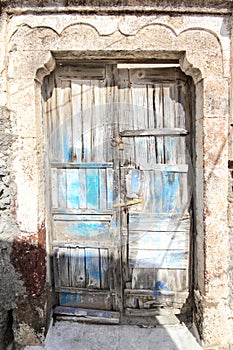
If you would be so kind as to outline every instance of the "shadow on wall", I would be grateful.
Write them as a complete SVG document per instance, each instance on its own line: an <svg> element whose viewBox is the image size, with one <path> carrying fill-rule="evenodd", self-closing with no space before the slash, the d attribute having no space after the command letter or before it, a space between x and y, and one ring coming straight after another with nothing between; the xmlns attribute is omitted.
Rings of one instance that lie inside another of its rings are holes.
<svg viewBox="0 0 233 350"><path fill-rule="evenodd" d="M0 350L5 350L14 339L15 349L19 349L23 346L30 344L35 345L40 344L43 339L49 315L46 309L50 305L51 295L46 285L46 269L45 230L44 225L36 235L26 236L15 236L12 242L4 241L0 241L0 280Z"/></svg>
<svg viewBox="0 0 233 350"><path fill-rule="evenodd" d="M46 327L51 315L49 312L53 306L51 290L48 290L46 283L46 272L45 261L46 255L44 241L45 230L43 226L39 233L37 240L35 236L27 237L15 237L13 243L2 241L0 243L1 259L0 263L1 273L1 277L0 292L3 297L0 301L1 305L0 318L0 350L7 350L7 346L12 342L14 336L14 349L22 349L28 345L39 345L43 342L46 331ZM59 322L55 324L49 334L47 342L46 349L53 350L66 348L70 345L70 349L84 348L88 350L88 346L92 344L87 340L90 339L97 348L117 350L128 348L153 349L155 344L160 344L160 350L166 350L171 348L175 350L179 350L184 349L182 337L177 334L159 322L155 316L151 316L146 319L128 320L127 324L131 323L136 324L138 328L133 327L108 325L110 326L96 325L89 326L66 323L62 326ZM8 301L2 306L2 299ZM72 346L74 340L77 347ZM65 333L67 336L60 336ZM125 339L126 343L121 340Z"/></svg>

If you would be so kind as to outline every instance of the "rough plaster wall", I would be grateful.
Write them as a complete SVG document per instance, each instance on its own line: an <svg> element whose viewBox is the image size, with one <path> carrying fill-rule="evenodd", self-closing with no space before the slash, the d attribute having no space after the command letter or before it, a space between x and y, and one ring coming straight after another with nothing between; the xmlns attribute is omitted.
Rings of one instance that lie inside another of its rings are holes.
<svg viewBox="0 0 233 350"><path fill-rule="evenodd" d="M18 197L18 190L16 182L17 175L14 169L14 163L16 158L22 151L22 140L24 136L17 126L17 121L18 115L13 110L14 108L10 110L6 107L9 96L7 96L7 75L6 70L7 66L6 21L6 17L2 16L0 26L0 120L0 350L5 350L7 345L14 337L16 349L28 344L39 344L43 340L46 323L48 317L46 307L50 300L45 283L46 279L45 250L45 229L42 218L40 225L36 219L36 232L27 232L20 228L20 224L17 219ZM24 195L24 201L28 202L28 197ZM24 216L31 217L28 211ZM26 181L24 185L25 190L28 186ZM19 104L23 105L22 100Z"/></svg>
<svg viewBox="0 0 233 350"><path fill-rule="evenodd" d="M14 212L14 197L16 193L16 187L11 173L12 165L12 151L11 147L14 140L14 135L12 135L11 118L10 111L6 108L0 106L0 163L1 167L0 174L0 348L4 349L7 344L11 339L12 334L10 328L10 324L11 310L16 307L16 300L18 295L23 293L24 289L22 281L20 281L20 277L16 272L11 262L12 244L14 237L18 234L18 230L16 226Z"/></svg>
<svg viewBox="0 0 233 350"><path fill-rule="evenodd" d="M49 301L49 297L46 293L45 278L46 273L45 260L45 228L43 224L36 234L28 234L19 230L16 221L16 217L15 213L17 204L16 199L17 190L14 179L12 168L13 155L12 150L12 145L17 136L12 133L12 122L15 118L15 114L10 112L6 107L0 107L0 163L1 167L0 172L0 349L4 350L14 336L17 349L23 345L32 344L40 344L43 339L46 325L46 306Z"/></svg>

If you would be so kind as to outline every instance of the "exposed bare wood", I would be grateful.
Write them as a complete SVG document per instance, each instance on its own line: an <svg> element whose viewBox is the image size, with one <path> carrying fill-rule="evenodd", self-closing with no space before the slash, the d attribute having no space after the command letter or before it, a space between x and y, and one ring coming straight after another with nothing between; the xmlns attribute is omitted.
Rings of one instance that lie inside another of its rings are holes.
<svg viewBox="0 0 233 350"><path fill-rule="evenodd" d="M175 135L184 136L188 135L188 131L184 129L178 128L159 128L155 129L151 129L131 130L125 130L120 132L120 136L124 137L125 136L133 136L131 137L138 136L173 136Z"/></svg>

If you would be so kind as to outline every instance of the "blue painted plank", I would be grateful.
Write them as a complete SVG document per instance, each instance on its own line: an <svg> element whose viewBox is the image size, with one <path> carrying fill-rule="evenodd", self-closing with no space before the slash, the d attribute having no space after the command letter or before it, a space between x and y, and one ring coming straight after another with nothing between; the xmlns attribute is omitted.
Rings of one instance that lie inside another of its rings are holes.
<svg viewBox="0 0 233 350"><path fill-rule="evenodd" d="M99 190L100 198L99 196L100 202L100 209L106 209L107 205L107 187L106 170L104 169L99 169Z"/></svg>
<svg viewBox="0 0 233 350"><path fill-rule="evenodd" d="M190 227L190 223L189 218L175 217L174 217L167 215L154 215L149 213L144 213L140 215L136 215L130 214L129 217L129 230L136 231L163 231L167 232L178 231L184 232L184 231L188 232Z"/></svg>
<svg viewBox="0 0 233 350"><path fill-rule="evenodd" d="M83 296L81 294L75 293L70 293L60 292L59 295L59 299L60 305L66 306L70 306L78 304L81 304L83 300Z"/></svg>
<svg viewBox="0 0 233 350"><path fill-rule="evenodd" d="M110 288L109 281L109 265L108 250L106 249L100 249L100 270L101 284L101 288L104 289L108 289Z"/></svg>
<svg viewBox="0 0 233 350"><path fill-rule="evenodd" d="M109 221L80 221L56 221L55 227L56 229L56 240L72 239L86 241L84 240L92 241L101 240L99 239L105 240L109 240L110 234L110 228Z"/></svg>
<svg viewBox="0 0 233 350"><path fill-rule="evenodd" d="M74 248L70 249L70 257L69 274L71 281L71 285L72 287L85 288L86 281L85 280L85 255L84 248Z"/></svg>
<svg viewBox="0 0 233 350"><path fill-rule="evenodd" d="M144 250L130 249L129 253L129 257L130 265L137 268L171 268L186 269L188 266L188 252L176 250L172 251L162 250Z"/></svg>
<svg viewBox="0 0 233 350"><path fill-rule="evenodd" d="M179 213L180 209L176 204L177 200L177 196L179 195L179 174L175 173L172 173L164 172L163 177L164 189L163 187L164 193L164 197L163 210L164 212L173 213Z"/></svg>
<svg viewBox="0 0 233 350"><path fill-rule="evenodd" d="M52 162L51 165L52 168L64 169L68 168L83 169L101 169L112 168L114 163L110 162L101 163L91 162L92 163L86 162L81 163L77 162L71 162L73 163L68 162L64 163L65 162Z"/></svg>
<svg viewBox="0 0 233 350"><path fill-rule="evenodd" d="M181 232L180 231L176 232L166 232L156 231L158 232L152 231L129 231L129 246L133 249L148 249L165 250L163 249L170 250L188 250L188 236L187 231Z"/></svg>
<svg viewBox="0 0 233 350"><path fill-rule="evenodd" d="M100 288L100 263L99 250L97 249L87 248L85 249L86 259L86 282L87 288Z"/></svg>
<svg viewBox="0 0 233 350"><path fill-rule="evenodd" d="M67 208L79 208L79 187L78 170L70 169L68 169L66 170L67 174Z"/></svg>
<svg viewBox="0 0 233 350"><path fill-rule="evenodd" d="M68 269L69 265L69 248L59 248L58 255L58 273L61 287L66 287L70 286Z"/></svg>
<svg viewBox="0 0 233 350"><path fill-rule="evenodd" d="M112 209L113 207L113 170L110 168L108 168L107 171L107 207L108 209Z"/></svg>
<svg viewBox="0 0 233 350"><path fill-rule="evenodd" d="M98 209L99 207L99 184L98 173L98 169L87 169L86 172L86 178L87 198L87 208Z"/></svg>
<svg viewBox="0 0 233 350"><path fill-rule="evenodd" d="M86 178L86 170L84 169L79 169L78 173L79 175L78 191L79 195L79 208L82 209L86 209L87 207L87 195Z"/></svg>
<svg viewBox="0 0 233 350"><path fill-rule="evenodd" d="M58 204L59 208L66 208L67 204L67 200L66 176L66 170L64 169L58 169Z"/></svg>

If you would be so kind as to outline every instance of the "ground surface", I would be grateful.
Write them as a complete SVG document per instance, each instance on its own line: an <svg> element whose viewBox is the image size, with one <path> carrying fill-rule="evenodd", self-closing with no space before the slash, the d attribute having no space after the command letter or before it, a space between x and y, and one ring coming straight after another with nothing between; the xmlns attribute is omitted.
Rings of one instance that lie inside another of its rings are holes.
<svg viewBox="0 0 233 350"><path fill-rule="evenodd" d="M50 350L131 350L153 350L157 349L162 350L201 350L202 348L186 327L182 324L174 324L146 328L137 326L121 325L99 325L85 324L66 321L60 321L53 326L48 333L44 347L31 347L27 346L24 350L37 350L41 349Z"/></svg>

